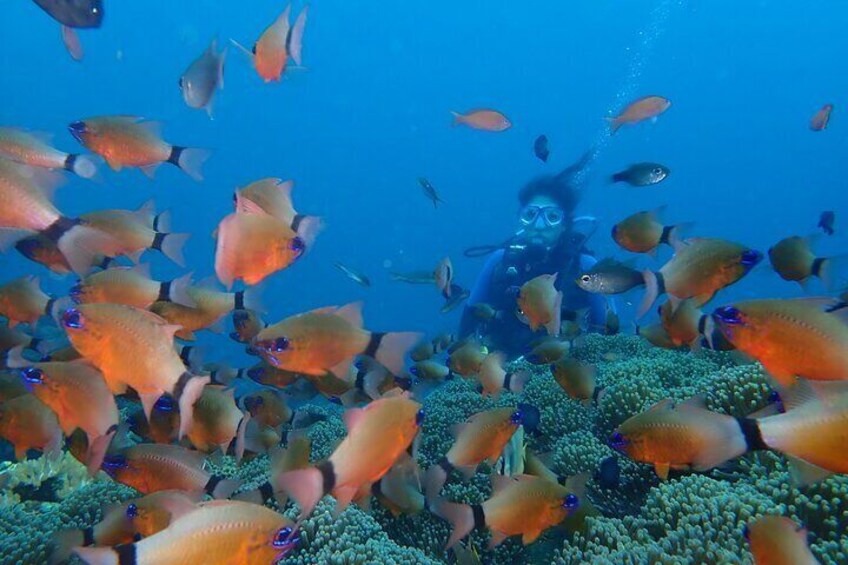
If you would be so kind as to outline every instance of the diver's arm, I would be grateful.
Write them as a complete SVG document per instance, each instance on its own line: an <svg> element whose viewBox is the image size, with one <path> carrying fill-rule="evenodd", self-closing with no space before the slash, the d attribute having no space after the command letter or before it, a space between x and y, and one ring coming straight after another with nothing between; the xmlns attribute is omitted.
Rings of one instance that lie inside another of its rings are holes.
<svg viewBox="0 0 848 565"><path fill-rule="evenodd" d="M497 266L503 258L503 250L498 250L488 258L473 287L470 295L465 304L461 318L458 336L461 339L475 332L479 324L479 320L474 314L472 307L477 304L491 301L490 295L493 290L491 287L493 274Z"/></svg>

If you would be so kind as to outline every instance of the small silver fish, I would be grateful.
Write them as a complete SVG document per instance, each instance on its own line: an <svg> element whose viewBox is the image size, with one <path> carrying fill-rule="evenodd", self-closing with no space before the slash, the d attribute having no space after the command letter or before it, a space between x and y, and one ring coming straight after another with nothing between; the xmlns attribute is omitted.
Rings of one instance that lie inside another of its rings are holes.
<svg viewBox="0 0 848 565"><path fill-rule="evenodd" d="M422 188L425 195L433 202L434 208L438 208L438 203L445 203L439 196L435 189L428 179L422 177L418 179L418 181Z"/></svg>
<svg viewBox="0 0 848 565"><path fill-rule="evenodd" d="M612 180L613 183L624 182L633 186L648 186L657 184L665 180L670 175L670 170L662 164L646 162L632 165L626 169L613 175Z"/></svg>
<svg viewBox="0 0 848 565"><path fill-rule="evenodd" d="M212 102L216 89L223 89L224 66L226 55L226 48L218 54L217 47L217 39L213 39L205 51L191 63L179 80L179 85L186 103L190 108L203 109L212 117Z"/></svg>
<svg viewBox="0 0 848 565"><path fill-rule="evenodd" d="M433 271L412 271L405 273L400 273L394 272L390 273L391 280L399 282L403 282L411 284L434 284L435 278Z"/></svg>
<svg viewBox="0 0 848 565"><path fill-rule="evenodd" d="M586 272L581 274L574 282L584 291L600 294L618 294L626 292L636 287L645 285L644 276L640 271L612 258L607 258L600 261Z"/></svg>
<svg viewBox="0 0 848 565"><path fill-rule="evenodd" d="M335 262L334 266L347 276L351 280L365 287L370 287L370 280L367 276L352 269L339 262Z"/></svg>

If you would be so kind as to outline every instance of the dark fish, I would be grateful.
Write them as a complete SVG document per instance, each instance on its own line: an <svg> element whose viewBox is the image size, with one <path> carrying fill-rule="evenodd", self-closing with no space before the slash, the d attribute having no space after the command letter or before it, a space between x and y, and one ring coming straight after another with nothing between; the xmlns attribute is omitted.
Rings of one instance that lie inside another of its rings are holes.
<svg viewBox="0 0 848 565"><path fill-rule="evenodd" d="M461 287L456 284L452 284L450 298L448 298L440 310L441 313L448 313L456 308L470 296L470 291Z"/></svg>
<svg viewBox="0 0 848 565"><path fill-rule="evenodd" d="M413 284L433 284L435 280L434 272L430 271L413 271L405 273L398 273L394 272L390 273L391 280L399 282L403 282Z"/></svg>
<svg viewBox="0 0 848 565"><path fill-rule="evenodd" d="M97 28L101 26L103 17L103 0L33 0L36 4L57 21L66 26L74 28Z"/></svg>
<svg viewBox="0 0 848 565"><path fill-rule="evenodd" d="M578 287L587 292L602 294L618 294L626 292L634 288L646 284L642 272L612 258L605 258L597 263L588 271L580 275L575 281Z"/></svg>
<svg viewBox="0 0 848 565"><path fill-rule="evenodd" d="M648 186L657 184L665 180L670 173L669 169L661 164L646 162L635 164L620 172L614 174L611 178L613 183L621 182L625 182L633 186Z"/></svg>
<svg viewBox="0 0 848 565"><path fill-rule="evenodd" d="M370 287L370 281L368 277L363 274L353 270L339 262L335 262L334 266L346 275L350 279L359 284L365 287Z"/></svg>
<svg viewBox="0 0 848 565"><path fill-rule="evenodd" d="M616 456L609 456L601 461L595 475L595 479L599 486L604 489L613 489L618 488L620 481L620 467Z"/></svg>
<svg viewBox="0 0 848 565"><path fill-rule="evenodd" d="M546 163L550 154L549 141L546 135L543 134L536 138L534 145L534 153L537 158Z"/></svg>
<svg viewBox="0 0 848 565"><path fill-rule="evenodd" d="M435 189L428 179L421 177L418 181L428 199L429 199L433 202L434 208L438 208L438 203L445 203L439 196Z"/></svg>
<svg viewBox="0 0 848 565"><path fill-rule="evenodd" d="M818 223L818 227L822 229L826 234L830 236L834 234L835 212L831 211L822 212Z"/></svg>

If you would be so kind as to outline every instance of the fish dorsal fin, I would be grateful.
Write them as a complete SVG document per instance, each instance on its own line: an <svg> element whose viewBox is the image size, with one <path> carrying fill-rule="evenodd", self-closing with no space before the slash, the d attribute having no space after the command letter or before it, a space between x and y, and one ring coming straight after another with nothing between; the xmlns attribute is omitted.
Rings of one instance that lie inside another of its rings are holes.
<svg viewBox="0 0 848 565"><path fill-rule="evenodd" d="M235 207L237 213L264 216L268 215L266 211L260 206L245 196L240 193L237 193Z"/></svg>
<svg viewBox="0 0 848 565"><path fill-rule="evenodd" d="M348 321L352 325L358 328L362 328L363 324L362 311L362 302L353 302L337 309L335 313L340 317Z"/></svg>
<svg viewBox="0 0 848 565"><path fill-rule="evenodd" d="M147 226L151 224L152 220L155 216L155 201L151 199L145 202L136 210L132 212L132 215Z"/></svg>
<svg viewBox="0 0 848 565"><path fill-rule="evenodd" d="M326 306L322 307L316 308L307 312L309 314L322 315L336 313L340 308L336 306Z"/></svg>
<svg viewBox="0 0 848 565"><path fill-rule="evenodd" d="M700 394L690 398L683 402L676 405L675 408L678 409L688 409L707 410L706 399L706 395Z"/></svg>
<svg viewBox="0 0 848 565"><path fill-rule="evenodd" d="M792 302L802 304L814 308L826 311L839 306L840 302L838 298L825 296L819 296L817 297L803 297L790 299Z"/></svg>
<svg viewBox="0 0 848 565"><path fill-rule="evenodd" d="M366 414L365 409L361 408L350 408L343 414L343 420L348 431L348 433L352 433L365 416Z"/></svg>
<svg viewBox="0 0 848 565"><path fill-rule="evenodd" d="M498 494L508 488L512 483L516 482L512 477L493 473L491 477L493 496Z"/></svg>
<svg viewBox="0 0 848 565"><path fill-rule="evenodd" d="M659 401L649 407L647 411L670 410L674 408L674 403L672 399L668 398Z"/></svg>

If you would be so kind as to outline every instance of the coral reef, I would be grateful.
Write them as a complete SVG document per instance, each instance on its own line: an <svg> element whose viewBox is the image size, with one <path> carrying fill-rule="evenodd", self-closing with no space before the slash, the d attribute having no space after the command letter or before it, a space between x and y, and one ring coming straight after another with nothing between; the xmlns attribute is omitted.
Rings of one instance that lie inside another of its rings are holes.
<svg viewBox="0 0 848 565"><path fill-rule="evenodd" d="M588 563L752 563L742 532L743 525L763 513L781 513L809 528L811 548L824 564L848 563L848 476L835 476L809 487L793 486L784 458L771 452L756 452L708 473L675 473L666 481L659 481L651 467L618 455L606 445L610 431L624 420L664 398L685 399L702 393L710 409L742 417L765 406L771 388L759 364L736 365L726 353L669 351L652 348L635 336L588 336L575 356L597 366L597 382L606 390L598 403L583 403L570 399L552 378L548 367L513 363L511 369L527 368L533 375L523 394L504 393L498 398L483 398L472 380L454 378L434 390L424 399L425 414L418 457L423 470L434 463L451 447L450 427L478 411L525 402L541 410L540 434L527 434L527 449L546 456L553 471L562 476L596 471L602 460L616 455L621 472L618 487L589 480L587 497L602 515L589 518L581 532L554 527L528 547L511 538L492 551L488 550L489 532L474 531L468 541L486 563L528 562L569 564ZM0 563L42 563L48 554L50 537L55 530L91 525L99 519L102 504L135 496L134 490L114 483L102 474L90 480L74 458L66 454L55 462L42 458L14 464L0 464L0 473L6 477L0 495L0 547L5 548ZM394 517L373 500L370 514L353 505L335 518L332 499L328 496L302 524L301 545L282 562L289 564L324 563L454 563L454 557L443 549L449 534L449 525L426 510L414 516ZM313 462L326 458L345 435L341 409L335 406L309 406L305 409L319 420L306 431L313 443ZM491 494L490 467L484 464L471 480L453 472L442 493L449 500L480 504ZM209 466L216 474L242 479L244 491L268 480L268 458L263 455L237 463L231 456L210 461ZM282 511L294 518L299 509L290 501Z"/></svg>

